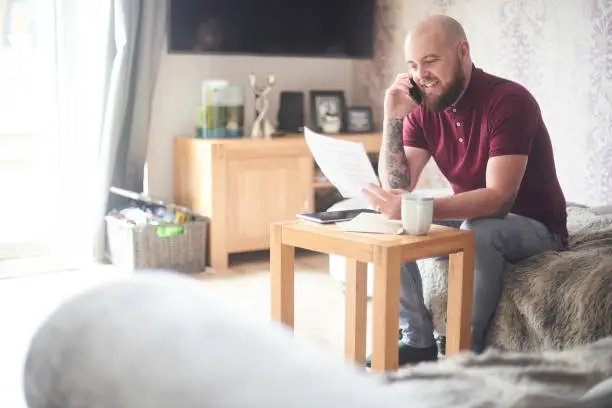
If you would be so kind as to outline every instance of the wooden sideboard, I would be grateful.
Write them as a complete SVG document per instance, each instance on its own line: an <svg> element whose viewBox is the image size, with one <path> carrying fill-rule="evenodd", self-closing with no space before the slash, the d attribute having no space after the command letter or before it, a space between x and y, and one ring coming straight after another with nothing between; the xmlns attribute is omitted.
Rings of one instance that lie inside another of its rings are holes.
<svg viewBox="0 0 612 408"><path fill-rule="evenodd" d="M227 270L229 254L243 252L269 249L269 229L272 222L294 220L296 213L314 211L315 189L332 187L329 182L317 182L315 178L316 165L302 135L290 134L282 137L265 140L241 139L199 139L191 137L175 137L173 149L174 186L174 202L210 218L210 263L213 269L219 272ZM363 143L368 153L378 153L381 141L381 133L367 134L346 134L329 136Z"/></svg>

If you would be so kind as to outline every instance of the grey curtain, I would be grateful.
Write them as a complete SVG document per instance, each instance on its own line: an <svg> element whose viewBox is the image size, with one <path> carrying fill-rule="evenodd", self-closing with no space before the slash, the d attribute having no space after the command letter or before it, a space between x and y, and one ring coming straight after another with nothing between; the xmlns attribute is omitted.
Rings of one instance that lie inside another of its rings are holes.
<svg viewBox="0 0 612 408"><path fill-rule="evenodd" d="M111 185L139 192L143 191L144 168L147 150L152 101L166 29L166 19L167 8L165 0L113 0L110 25L110 31L108 84L105 99L100 143L98 191L99 204L94 215L99 221L94 233L94 257L98 260L104 259L105 243L104 214L115 205L108 192Z"/></svg>

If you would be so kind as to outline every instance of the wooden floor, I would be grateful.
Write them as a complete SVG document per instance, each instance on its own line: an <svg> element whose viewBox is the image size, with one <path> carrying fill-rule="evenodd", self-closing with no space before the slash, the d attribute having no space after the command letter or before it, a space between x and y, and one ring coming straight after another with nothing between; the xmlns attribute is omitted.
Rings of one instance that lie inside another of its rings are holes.
<svg viewBox="0 0 612 408"><path fill-rule="evenodd" d="M25 408L21 388L22 367L29 341L38 326L62 301L79 292L114 279L119 279L126 275L111 266L105 265L85 269L33 274L24 272L24 277L16 277L16 273L8 274L10 279L0 279L0 330L2 337L0 352L0 378L2 382L0 389L0 407ZM319 345L323 352L340 361L344 360L344 298L342 285L329 276L328 256L299 250L296 253L295 303L295 335ZM216 291L255 318L270 321L270 307L269 252L260 252L231 256L231 273L221 276L203 273L196 276L203 284L214 286ZM368 324L368 352L370 348L370 324ZM371 320L371 311L368 307L369 323Z"/></svg>
<svg viewBox="0 0 612 408"><path fill-rule="evenodd" d="M295 280L295 333L321 345L321 348L342 359L344 358L344 296L342 284L331 277L329 273L329 256L297 249L296 253ZM228 296L240 307L266 319L270 317L270 296L269 257L267 252L241 255L231 259L231 273L225 277L205 276L201 278L205 284L213 285L222 293ZM372 313L368 304L368 317ZM369 333L367 350L370 350ZM372 325L368 324L368 332Z"/></svg>

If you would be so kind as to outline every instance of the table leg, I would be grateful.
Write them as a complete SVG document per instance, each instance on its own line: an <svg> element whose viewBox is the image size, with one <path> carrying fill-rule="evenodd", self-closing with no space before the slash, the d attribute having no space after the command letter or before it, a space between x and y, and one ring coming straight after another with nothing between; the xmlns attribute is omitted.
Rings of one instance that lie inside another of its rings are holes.
<svg viewBox="0 0 612 408"><path fill-rule="evenodd" d="M346 295L345 344L345 353L347 358L351 361L363 364L365 363L367 322L367 263L360 262L352 259L347 259L346 264Z"/></svg>
<svg viewBox="0 0 612 408"><path fill-rule="evenodd" d="M448 291L446 332L446 356L449 357L461 351L470 349L474 275L474 247L472 238L471 244L466 246L462 252L454 253L449 256Z"/></svg>
<svg viewBox="0 0 612 408"><path fill-rule="evenodd" d="M375 269L374 278L373 311L373 338L372 371L392 371L398 369L398 343L399 309L400 263L400 252L395 248L379 247L375 249L374 258Z"/></svg>
<svg viewBox="0 0 612 408"><path fill-rule="evenodd" d="M271 314L273 318L292 328L294 327L294 270L295 248L282 243L282 225L273 224L271 227L270 254L271 288Z"/></svg>

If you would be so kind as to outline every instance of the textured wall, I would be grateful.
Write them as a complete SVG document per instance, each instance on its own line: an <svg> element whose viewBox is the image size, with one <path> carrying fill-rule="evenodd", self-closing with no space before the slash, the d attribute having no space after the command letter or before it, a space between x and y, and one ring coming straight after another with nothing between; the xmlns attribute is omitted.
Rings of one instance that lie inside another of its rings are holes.
<svg viewBox="0 0 612 408"><path fill-rule="evenodd" d="M431 13L444 13L457 18L465 28L475 64L489 72L521 83L530 89L539 102L553 142L559 178L568 199L593 205L612 203L612 19L612 0L455 0L379 0L376 30L377 39L376 58L373 62L360 62L355 65L356 97L359 102L372 105L375 109L375 118L380 122L383 92L397 73L405 69L402 50L404 37L417 21ZM422 184L429 186L440 183L439 175L430 164Z"/></svg>

